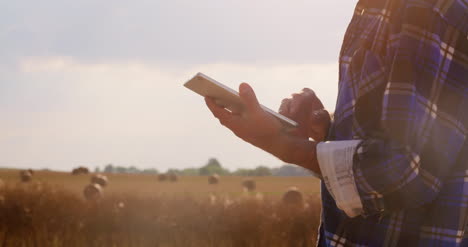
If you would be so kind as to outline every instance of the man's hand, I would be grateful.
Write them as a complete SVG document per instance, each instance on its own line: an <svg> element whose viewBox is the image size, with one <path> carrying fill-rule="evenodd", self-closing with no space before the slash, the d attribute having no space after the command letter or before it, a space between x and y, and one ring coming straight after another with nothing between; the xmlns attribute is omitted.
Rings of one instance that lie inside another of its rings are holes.
<svg viewBox="0 0 468 247"><path fill-rule="evenodd" d="M220 123L232 131L237 136L247 142L272 154L285 162L299 165L312 170L317 173L320 173L316 159L315 148L316 143L308 140L307 138L301 138L288 135L282 131L282 125L279 120L263 110L260 105L252 88L246 83L242 83L239 87L239 94L241 99L245 106L244 112L238 113L233 113L220 106L218 106L212 98L205 98L206 104L215 117L219 119Z"/></svg>
<svg viewBox="0 0 468 247"><path fill-rule="evenodd" d="M260 105L252 88L246 83L242 83L239 87L239 95L245 107L245 111L238 113L233 113L216 104L212 98L205 98L207 105L215 117L219 119L220 123L231 130L236 135L245 141L261 148L268 145L272 140L278 136L282 129L281 122L263 110Z"/></svg>
<svg viewBox="0 0 468 247"><path fill-rule="evenodd" d="M306 138L311 138L318 142L324 141L328 133L331 121L329 113L325 110L323 105L312 89L305 88L299 93L293 94L291 98L287 98L283 100L279 109L279 113L294 120L300 124L297 130L292 133L298 136Z"/></svg>

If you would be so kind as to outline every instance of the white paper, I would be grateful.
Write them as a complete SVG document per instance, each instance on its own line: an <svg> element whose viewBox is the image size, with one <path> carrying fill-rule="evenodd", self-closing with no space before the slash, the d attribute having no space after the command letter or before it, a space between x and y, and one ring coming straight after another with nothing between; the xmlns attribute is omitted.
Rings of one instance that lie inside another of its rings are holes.
<svg viewBox="0 0 468 247"><path fill-rule="evenodd" d="M362 203L357 188L354 177L353 168L353 158L356 147L361 141L359 140L352 140L348 141L342 141L322 142L317 145L317 157L321 171L324 183L336 202L338 207L346 213L350 217L355 217L363 213L363 208Z"/></svg>

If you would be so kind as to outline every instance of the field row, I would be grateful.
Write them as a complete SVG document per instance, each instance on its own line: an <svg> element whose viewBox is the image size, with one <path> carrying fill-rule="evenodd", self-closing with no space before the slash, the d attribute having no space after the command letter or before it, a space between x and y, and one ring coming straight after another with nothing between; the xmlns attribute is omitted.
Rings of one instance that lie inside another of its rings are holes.
<svg viewBox="0 0 468 247"><path fill-rule="evenodd" d="M172 196L181 196L204 197L211 194L223 195L231 197L235 197L244 195L242 183L246 178L244 177L230 176L220 177L219 183L214 185L208 183L208 177L204 176L183 176L179 177L177 182L171 182L167 181L163 182L158 181L157 175L129 174L105 174L108 178L109 182L104 191L105 196L126 194L145 197L161 195ZM283 193L293 186L298 188L305 196L318 196L319 192L319 180L312 177L269 177L252 177L256 184L256 191L264 196L268 198L276 199L281 197ZM91 174L83 175L71 175L70 173L41 171L36 171L32 181L44 183L81 195L85 186L90 183ZM10 184L15 184L20 182L18 170L0 170L0 179Z"/></svg>

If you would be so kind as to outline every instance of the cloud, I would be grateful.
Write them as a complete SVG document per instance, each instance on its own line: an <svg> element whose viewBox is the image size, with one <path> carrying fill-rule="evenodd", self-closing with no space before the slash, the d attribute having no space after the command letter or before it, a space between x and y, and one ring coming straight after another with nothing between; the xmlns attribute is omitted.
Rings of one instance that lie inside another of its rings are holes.
<svg viewBox="0 0 468 247"><path fill-rule="evenodd" d="M233 168L264 164L272 166L282 164L279 160L242 142L219 124L207 110L201 97L184 88L182 84L197 72L201 71L233 88L243 81L249 81L256 91L261 102L276 110L282 98L307 87L313 88L320 95L328 108L334 108L337 88L337 64L245 64L223 63L178 67L149 63L128 62L124 63L86 63L67 57L31 57L21 61L15 69L3 75L9 79L0 85L0 112L3 117L0 147L5 152L0 158L0 165L32 166L37 167L48 166L55 169L68 169L78 164L101 165L109 162L147 167L151 166L159 168L197 166L202 165L209 157L218 157L224 165Z"/></svg>
<svg viewBox="0 0 468 247"><path fill-rule="evenodd" d="M61 0L27 1L0 1L0 7L3 11L0 20L0 51L3 61L9 60L16 61L19 57L40 56L67 56L87 63L127 61L159 62L177 64L244 63L270 62L299 64L322 63L336 62L343 34L351 16L354 2L337 0L321 1L305 0L289 1L271 0L247 1L227 1L203 0L197 1L181 0L165 1L161 0L151 1L147 0L129 1L120 0L108 1L83 0L79 1Z"/></svg>

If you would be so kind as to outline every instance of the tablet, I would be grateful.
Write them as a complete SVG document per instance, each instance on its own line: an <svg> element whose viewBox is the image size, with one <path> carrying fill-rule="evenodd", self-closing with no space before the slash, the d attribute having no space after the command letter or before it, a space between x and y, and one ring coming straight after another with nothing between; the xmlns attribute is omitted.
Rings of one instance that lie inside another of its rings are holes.
<svg viewBox="0 0 468 247"><path fill-rule="evenodd" d="M194 77L185 83L184 86L202 96L214 98L216 103L221 106L233 112L243 112L244 106L239 96L238 92L215 80L207 76L202 73L197 73ZM287 127L293 128L299 126L296 122L266 107L261 105L262 109L269 113L278 119L281 123Z"/></svg>

